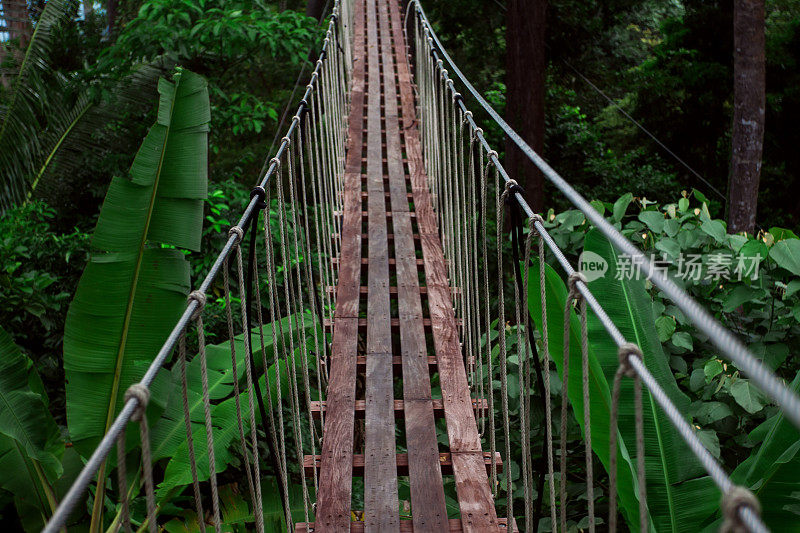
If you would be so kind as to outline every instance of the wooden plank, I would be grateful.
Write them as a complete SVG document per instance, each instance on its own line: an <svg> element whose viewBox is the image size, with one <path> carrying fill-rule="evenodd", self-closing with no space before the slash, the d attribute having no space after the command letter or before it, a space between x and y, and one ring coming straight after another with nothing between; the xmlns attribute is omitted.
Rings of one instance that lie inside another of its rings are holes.
<svg viewBox="0 0 800 533"><path fill-rule="evenodd" d="M361 153L363 141L362 120L362 108L364 100L364 69L365 49L364 45L363 0L357 0L354 7L354 39L353 56L354 64L351 88L351 106L348 124L348 141L343 204L344 211L337 300L334 318L327 397L328 415L325 426L319 473L319 488L317 496L316 530L323 533L342 531L349 527L352 495L352 464L356 385L358 326L358 308L360 295L361 253Z"/></svg>
<svg viewBox="0 0 800 533"><path fill-rule="evenodd" d="M357 338L357 329L356 318L336 319L332 344L327 405L327 413L319 473L319 489L316 518L320 531L341 531L350 522L350 508L352 485L352 464L353 444Z"/></svg>
<svg viewBox="0 0 800 533"><path fill-rule="evenodd" d="M387 223L382 157L380 68L376 0L367 0L368 72L367 151L368 253L367 338L367 365L365 381L365 454L361 457L364 463L365 532L399 531L399 501L398 497L395 434L393 407L393 376L391 360L392 343L391 339Z"/></svg>
<svg viewBox="0 0 800 533"><path fill-rule="evenodd" d="M393 219L394 215L393 211L386 211L386 219ZM342 211L334 211L333 214L334 217L341 217L343 213ZM361 211L362 218L368 218L368 211ZM411 212L406 214L411 218L415 218L417 213ZM406 209L408 208L408 204L406 202Z"/></svg>
<svg viewBox="0 0 800 533"><path fill-rule="evenodd" d="M368 324L368 320L365 318L359 318L357 321L359 331L366 333ZM434 324L430 318L423 318L422 322L423 328L432 329ZM390 321L391 328L399 330L400 323L399 319L392 318ZM324 319L323 324L328 332L335 323L329 319ZM456 326L460 327L462 324L462 319L454 319ZM430 289L428 291L430 294Z"/></svg>
<svg viewBox="0 0 800 533"><path fill-rule="evenodd" d="M463 533L462 521L459 519L448 519L448 533ZM315 531L315 524L297 523L295 529L295 533L310 533ZM414 533L415 529L411 520L401 520L400 525L400 533ZM353 521L350 525L350 533L364 533L364 521ZM504 517L503 519L498 519L500 530L505 532L507 521ZM517 533L519 531L514 520L512 532ZM417 533L423 533L428 530L424 530L416 529ZM358 516L362 513L359 511L352 511Z"/></svg>
<svg viewBox="0 0 800 533"><path fill-rule="evenodd" d="M423 256L429 308L436 354L439 365L440 382L444 403L450 449L457 458L454 462L454 475L464 531L499 531L499 524L486 473L478 468L475 460L481 457L481 445L473 412L470 408L471 402L449 287L447 285L446 267L435 216L425 173L418 130L415 126L416 120L415 103L407 58L403 52L405 44L398 0L389 0L394 44L399 51L397 65L403 125L405 131L406 151Z"/></svg>
<svg viewBox="0 0 800 533"><path fill-rule="evenodd" d="M448 531L446 502L444 492L429 373L419 282L419 271L416 259L416 251L407 188L407 180L403 163L395 79L395 64L386 2L382 2L379 10L381 31L384 36L381 42L384 69L385 111L385 122L390 199L393 216L394 244L398 293L398 304L403 372L403 385L405 427L413 526L419 531Z"/></svg>
<svg viewBox="0 0 800 533"><path fill-rule="evenodd" d="M312 401L310 409L314 419L320 419L320 412L325 412L327 407L327 401ZM432 399L432 405L435 418L442 418L444 415L443 399ZM488 403L486 399L473 399L472 401L474 410L480 410L484 416L488 414ZM395 418L403 418L405 406L404 400L395 399L393 405ZM366 404L365 400L355 400L355 419L364 418Z"/></svg>
<svg viewBox="0 0 800 533"><path fill-rule="evenodd" d="M337 240L344 237L337 233L331 233L331 240ZM365 242L369 240L369 233L361 234L361 240ZM389 241L393 241L395 238L395 234L390 233L385 237ZM421 236L419 234L415 234L411 237L415 240L420 240Z"/></svg>
<svg viewBox="0 0 800 533"><path fill-rule="evenodd" d="M392 356L392 363L394 371L394 375L402 379L402 356ZM438 373L438 362L435 355L428 355L426 358L430 374ZM366 372L367 356L357 356L357 365L358 373L362 373ZM467 363L471 365L474 361L474 356L468 356Z"/></svg>
<svg viewBox="0 0 800 533"><path fill-rule="evenodd" d="M473 479L478 480L485 478L491 467L491 452L456 454L443 452L437 454L437 460L443 474L452 475L454 464L463 462L467 457L471 468L474 459L482 463L481 470ZM407 453L399 453L392 456L392 463L397 475L404 476L409 476L409 458ZM369 469L367 465L369 454L354 454L352 458L352 476L361 477ZM309 476L313 474L313 470L320 465L320 455L304 455L303 466ZM502 472L502 460L499 452L495 452L495 461L499 472Z"/></svg>
<svg viewBox="0 0 800 533"><path fill-rule="evenodd" d="M395 286L390 286L389 291L390 297L397 297L400 292L401 294L400 288ZM424 298L427 296L427 286L418 286L420 296ZM364 295L368 294L368 286L361 286L359 290L360 290L360 294ZM337 288L330 286L326 288L328 293L335 293ZM457 287L451 287L451 294L458 294L459 290ZM410 290L407 288L403 288L403 290Z"/></svg>

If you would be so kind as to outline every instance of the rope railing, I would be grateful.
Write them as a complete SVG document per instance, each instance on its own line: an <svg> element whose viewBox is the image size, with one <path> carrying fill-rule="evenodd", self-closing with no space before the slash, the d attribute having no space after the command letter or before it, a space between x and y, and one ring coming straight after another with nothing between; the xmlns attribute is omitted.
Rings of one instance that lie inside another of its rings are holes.
<svg viewBox="0 0 800 533"><path fill-rule="evenodd" d="M771 374L737 339L667 277L651 268L649 260L610 224L513 131L470 84L443 48L418 0L411 0L406 15L406 31L414 30L416 73L424 153L452 283L461 288L455 300L456 310L463 323L462 339L466 354L475 354L475 362L470 368L470 383L480 396L488 394L490 448L493 457L496 448L492 385L492 336L496 333L499 350L501 407L506 460L511 460L507 370L502 243L505 206L528 217L529 231L525 247L524 274L516 268L515 301L519 374L520 424L523 463L521 468L526 529L536 530L541 502L532 503L533 483L530 443L527 438L530 424L530 366L539 362L526 309L521 320L519 286L526 301L531 239L536 238L539 244L542 323L543 367L537 377L543 390L546 418L546 465L553 530L566 530L565 466L566 400L571 302L577 302L581 334L581 380L578 391L583 400L589 521L589 531L594 531L592 464L588 379L586 309L590 308L600 324L619 349L619 366L613 384L610 438L610 530L616 530L617 418L622 377L632 377L635 409L639 514L637 524L642 531L649 528L645 483L641 384L643 384L723 495L723 516L728 525L742 526L751 531L768 531L760 518L758 502L748 490L734 485L644 362L644 356L636 345L629 343L544 226L544 220L528 206L517 183L508 175L449 75L450 68L492 118L552 182L617 249L637 259L640 271L677 304L717 347L776 401L786 416L796 424L800 423L800 405L796 396ZM544 249L546 245L570 281L565 316L561 429L560 517L556 517L550 395L548 332L544 271ZM496 196L497 256L493 262L487 247L487 195L489 168L493 171ZM510 472L507 468L505 494L508 519L513 517L513 491ZM499 300L496 331L492 324L490 299L494 294ZM488 271L490 263L498 269L496 293L491 292ZM512 249L516 250L522 238L521 223L511 230ZM492 465L491 476L493 490L498 486L496 468ZM470 311L483 310L483 320L475 320ZM412 12L415 16L412 28L407 24ZM482 375L484 362L488 368L486 376ZM543 494L541 479L537 493Z"/></svg>
<svg viewBox="0 0 800 533"><path fill-rule="evenodd" d="M709 314L705 309L665 274L653 266L649 258L644 254L612 225L515 132L481 95L459 69L442 45L429 22L419 0L411 0L409 6L414 5L413 10L419 17L424 30L431 40L430 45L438 58L447 63L459 80L498 126L541 171L544 175L596 227L600 230L613 246L630 257L637 270L656 286L681 309L696 327L709 337L710 341L757 384L761 390L771 397L795 425L800 429L800 398L786 387L738 338ZM525 204L523 208L529 217L534 213L517 192L517 200Z"/></svg>
<svg viewBox="0 0 800 533"><path fill-rule="evenodd" d="M210 486L212 524L215 531L221 531L212 413L203 319L205 300L222 272L225 305L239 441L257 531L264 532L257 421L263 425L278 480L288 531L293 530L289 499L290 485L287 453L302 458L304 442L315 455L321 432L311 415L311 378L315 373L317 393L322 401L326 382L327 348L323 319L331 317L334 302L325 287L335 284L336 272L330 260L337 252L335 211L341 206L349 80L352 62L351 35L353 20L350 0L336 0L317 62L291 123L273 158L269 159L245 209L204 279L188 298L186 308L144 374L126 393L123 407L46 524L43 532L54 533L65 527L68 517L107 461L116 443L120 510L114 523L131 530L128 508L129 487L124 466L126 430L132 419L141 425L142 471L148 514L142 527L155 532L157 519L147 417L144 412L154 380L177 347L182 400L195 506L201 531L206 531L200 483L207 479ZM204 428L196 433L204 436L205 444L195 444L188 402L186 335L192 323L197 331ZM258 227L263 226L261 251L266 258L269 320L264 320L257 265ZM303 467L300 471L306 521L312 511ZM238 294L241 328L238 335L233 313L232 283ZM257 375L252 342L260 342L263 374ZM268 360L265 345L265 326L271 327L273 358ZM249 255L244 258L243 247L246 233L250 231ZM310 371L307 353L313 353L316 372ZM288 425L284 420L284 406L292 412ZM251 303L255 302L257 334L253 322ZM302 416L308 416L308 429L301 428ZM281 376L286 374L287 390L282 391ZM240 390L239 375L242 374L244 390ZM268 388L262 395L260 380ZM232 261L235 265L233 277L229 272ZM316 490L317 480L315 471L312 481ZM199 455L203 460L203 472L199 466ZM276 251L272 240L280 242ZM266 395L268 408L262 404Z"/></svg>

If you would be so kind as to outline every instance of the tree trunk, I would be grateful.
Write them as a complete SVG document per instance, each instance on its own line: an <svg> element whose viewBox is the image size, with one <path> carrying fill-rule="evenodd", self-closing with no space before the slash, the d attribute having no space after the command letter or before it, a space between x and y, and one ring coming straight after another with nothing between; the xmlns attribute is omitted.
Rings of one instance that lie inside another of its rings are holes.
<svg viewBox="0 0 800 533"><path fill-rule="evenodd" d="M546 65L545 50L545 37L547 0L509 0L507 4L506 27L506 120L537 153L541 154L544 147L545 116L544 109ZM543 188L544 182L542 173L511 140L507 140L505 164L510 175L524 188L526 200L535 211L543 211Z"/></svg>
<svg viewBox="0 0 800 533"><path fill-rule="evenodd" d="M4 14L4 20L0 21L8 33L11 40L18 40L20 50L25 50L29 42L32 35L32 27L26 0L0 0L0 4ZM6 50L4 44L0 43L0 63L5 59ZM0 72L0 83L5 86L9 83L5 75L5 72ZM22 60L22 55L21 53L17 60Z"/></svg>
<svg viewBox="0 0 800 533"><path fill-rule="evenodd" d="M306 7L305 13L307 16L315 18L317 21L321 21L323 15L323 11L325 4L325 0L308 0Z"/></svg>
<svg viewBox="0 0 800 533"><path fill-rule="evenodd" d="M756 217L764 132L765 108L765 0L734 0L734 112L732 134L732 155L728 191L728 233L754 232Z"/></svg>
<svg viewBox="0 0 800 533"><path fill-rule="evenodd" d="M107 17L108 31L109 35L113 35L115 28L117 18L118 6L118 0L107 0Z"/></svg>

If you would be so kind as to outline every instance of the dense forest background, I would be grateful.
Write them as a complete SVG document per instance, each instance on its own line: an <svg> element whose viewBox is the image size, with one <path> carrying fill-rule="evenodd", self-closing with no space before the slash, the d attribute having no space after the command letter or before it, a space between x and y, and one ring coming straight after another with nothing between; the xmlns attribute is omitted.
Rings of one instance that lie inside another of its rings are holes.
<svg viewBox="0 0 800 533"><path fill-rule="evenodd" d="M249 196L249 190L286 127L284 110L297 104L311 66L310 58L321 42L318 16L329 8L323 2L295 0L108 0L104 2L57 0L61 12L49 35L39 37L47 45L30 51L27 46L44 12L44 1L0 0L0 61L0 117L16 116L0 133L0 170L3 188L20 176L36 186L27 201L6 209L0 221L0 324L32 361L47 393L49 411L65 435L67 426L62 353L66 312L89 254L91 233L112 177L126 175L142 138L155 118L156 80L180 65L208 79L212 118L209 137L209 196L206 201L202 253L187 253L194 285L207 271ZM620 197L642 209L692 199L692 209L706 204L710 217L723 219L730 164L733 108L733 1L710 0L550 0L547 4L543 157L586 197L613 204ZM800 128L800 0L766 0L766 126L757 221L758 229L783 228L768 245L800 229ZM424 7L455 61L501 114L506 110L506 3L502 0L423 0ZM759 286L763 294L732 289L721 296L698 290L718 317L727 312L739 332L768 330L761 339L764 357L773 357L782 377L790 381L797 371L796 347L800 305L779 303L800 289L793 277L800 273L779 263L770 266L782 288ZM754 445L744 434L777 412L766 400L746 408L723 385L727 369L707 368L716 356L695 346L697 357L688 357L678 377L698 402L710 400L730 406L724 417L712 420L717 455L732 470ZM569 215L554 233L568 251L577 256L584 237L583 219ZM672 317L665 339L673 356L692 352L689 326ZM208 303L208 343L224 341L224 303L219 299ZM29 525L14 509L14 495L0 479L2 519L15 526ZM563 212L571 206L546 184L543 211ZM499 128L482 119L490 141L500 152L505 143ZM19 68L30 57L24 95L17 90ZM647 227L635 221L634 237ZM39 143L20 143L33 135Z"/></svg>

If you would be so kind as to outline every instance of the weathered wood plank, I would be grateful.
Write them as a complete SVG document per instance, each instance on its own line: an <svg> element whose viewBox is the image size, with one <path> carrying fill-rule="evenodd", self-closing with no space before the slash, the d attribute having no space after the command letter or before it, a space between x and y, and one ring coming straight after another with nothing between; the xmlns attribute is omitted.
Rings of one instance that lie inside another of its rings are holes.
<svg viewBox="0 0 800 533"><path fill-rule="evenodd" d="M436 455L443 474L452 476L454 463L462 464L466 461L471 469L474 464L483 464L473 480L479 480L486 477L486 473L491 469L491 456L490 452L455 454L443 452ZM409 475L409 454L399 453L392 456L392 463L398 475L405 476ZM358 477L364 476L368 455L357 454L352 456L352 475ZM314 471L312 470L320 464L320 455L305 455L303 461L303 467L309 475ZM498 471L502 471L502 460L499 452L495 452L495 459Z"/></svg>
<svg viewBox="0 0 800 533"><path fill-rule="evenodd" d="M448 533L461 533L464 531L461 519L448 519ZM315 530L315 524L297 523L295 529L295 533L310 533ZM401 520L400 525L400 533L414 533L415 529L411 520ZM352 533L364 533L364 523L360 521L351 522L349 531ZM498 520L501 531L505 531L507 522L504 518ZM512 532L518 533L518 529L514 521ZM427 530L416 529L417 533L425 533ZM362 513L359 511L353 511L357 516Z"/></svg>
<svg viewBox="0 0 800 533"><path fill-rule="evenodd" d="M364 470L365 531L370 532L399 531L399 511L393 402L392 342L391 338L387 222L382 158L380 62L376 0L367 0L368 73L367 150L368 255L367 336L367 364L365 382L365 439Z"/></svg>
<svg viewBox="0 0 800 533"><path fill-rule="evenodd" d="M453 468L464 531L498 531L499 525L486 473L476 468L476 458L481 457L481 446L471 402L447 277L447 272L436 220L425 173L418 130L415 126L416 116L410 69L404 52L405 46L400 10L397 0L389 0L394 42L397 51L397 71L401 98L403 127L405 131L406 151L423 256L426 284L428 288L428 304L439 371L450 448L456 457Z"/></svg>
<svg viewBox="0 0 800 533"><path fill-rule="evenodd" d="M354 8L354 65L351 89L351 107L348 126L348 140L343 205L343 229L336 308L334 318L327 404L329 417L326 421L320 464L316 516L316 530L325 533L346 530L349 526L352 495L352 464L358 340L358 309L360 294L361 254L361 155L363 139L362 122L362 108L364 100L364 71L365 48L363 44L365 35L363 0L356 0Z"/></svg>
<svg viewBox="0 0 800 533"><path fill-rule="evenodd" d="M448 528L447 513L431 391L419 282L419 276L413 230L408 196L406 175L402 160L402 151L395 80L395 66L387 3L383 2L379 8L384 72L386 147L395 253L398 294L398 307L403 373L403 386L406 441L413 525L419 531L435 531L446 532Z"/></svg>
<svg viewBox="0 0 800 533"><path fill-rule="evenodd" d="M312 399L310 408L313 418L320 419L320 412L325 412L327 407L327 401L313 401ZM431 400L435 419L444 417L444 405L442 399L435 398ZM472 401L474 410L479 410L485 416L488 412L488 403L486 399L473 399ZM404 417L405 401L396 399L393 406L395 419ZM366 405L365 400L355 400L355 419L364 418ZM397 357L397 365L401 365L400 357ZM435 357L433 360L435 364Z"/></svg>
<svg viewBox="0 0 800 533"><path fill-rule="evenodd" d="M356 364L357 346L357 326L356 319L348 318L335 319L335 328L333 336L327 402L327 413L322 452L320 457L319 488L316 518L320 531L341 531L350 521L350 508L352 485L352 464L353 444Z"/></svg>
<svg viewBox="0 0 800 533"><path fill-rule="evenodd" d="M357 319L358 327L360 332L367 332L368 319L364 318ZM429 318L423 318L422 323L423 327L428 329L432 328L433 324L432 320ZM393 317L390 321L391 328L399 330L400 320ZM334 323L329 319L324 319L323 324L326 330L330 331ZM462 323L462 319L454 319L456 326L460 327Z"/></svg>

